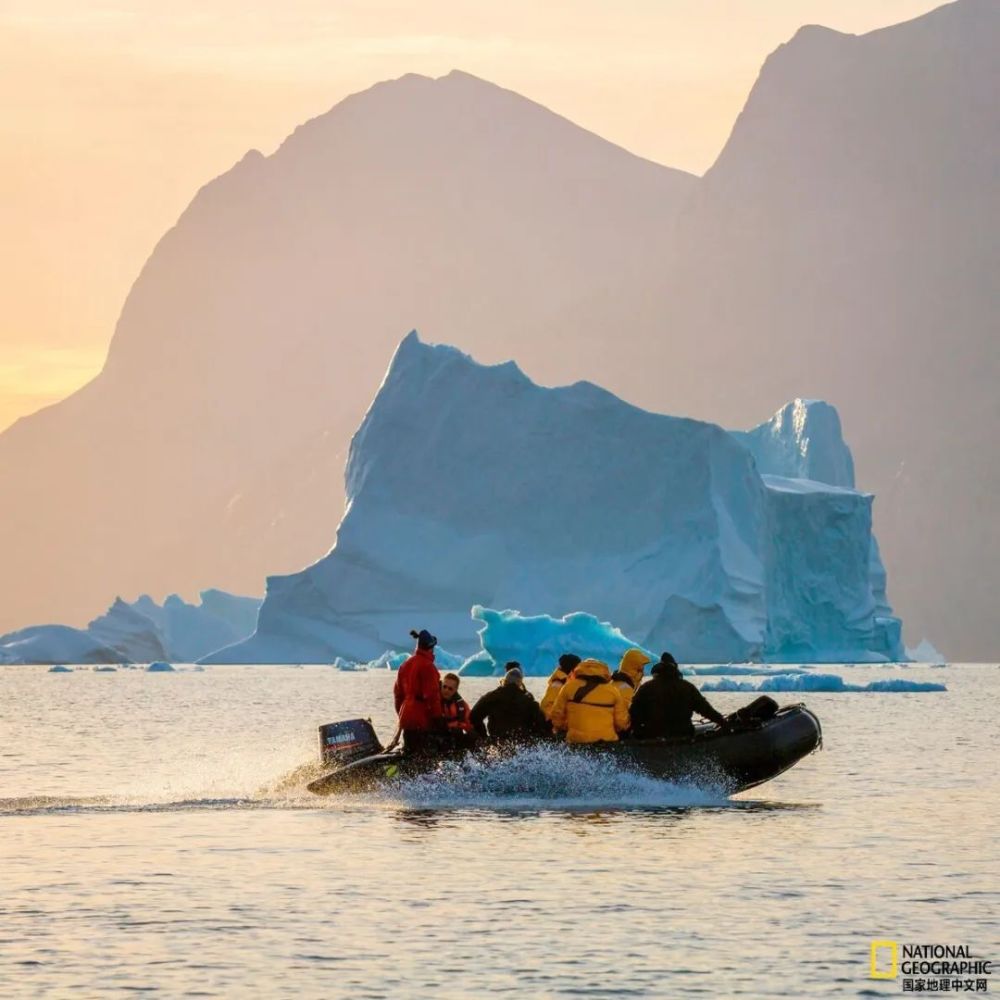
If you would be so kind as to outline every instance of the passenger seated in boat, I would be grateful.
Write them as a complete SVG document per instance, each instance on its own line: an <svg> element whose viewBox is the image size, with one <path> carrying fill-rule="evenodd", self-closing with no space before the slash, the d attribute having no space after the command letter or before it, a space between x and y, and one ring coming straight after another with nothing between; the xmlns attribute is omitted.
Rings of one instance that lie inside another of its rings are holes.
<svg viewBox="0 0 1000 1000"><path fill-rule="evenodd" d="M652 667L650 681L640 687L633 697L630 712L632 724L631 736L638 739L687 737L695 734L691 716L696 712L728 731L729 726L725 718L715 710L694 684L683 678L676 660L669 652L663 652L659 662Z"/></svg>
<svg viewBox="0 0 1000 1000"><path fill-rule="evenodd" d="M548 679L548 685L540 703L542 711L546 718L551 720L551 714L560 691L581 661L580 657L570 653L566 653L560 656L557 667Z"/></svg>
<svg viewBox="0 0 1000 1000"><path fill-rule="evenodd" d="M585 659L575 669L573 675L563 686L556 699L551 718L553 728L558 732L565 731L567 743L590 743L619 740L619 734L629 729L629 712L620 691L611 681L610 671L605 663L594 659Z"/></svg>
<svg viewBox="0 0 1000 1000"><path fill-rule="evenodd" d="M618 670L611 677L612 681L620 691L627 707L631 705L635 692L643 681L645 665L652 659L639 648L631 648L622 656Z"/></svg>
<svg viewBox="0 0 1000 1000"><path fill-rule="evenodd" d="M507 676L513 669L521 670L523 679L523 672L521 665L518 661L509 661L505 663L504 670L505 670L504 677L501 678L498 686L503 686ZM522 678L521 687L524 688L523 682Z"/></svg>
<svg viewBox="0 0 1000 1000"><path fill-rule="evenodd" d="M482 737L488 735L495 740L530 740L549 735L550 728L533 696L524 688L522 672L518 666L506 671L501 686L483 695L476 703L471 712L471 722L476 732Z"/></svg>
<svg viewBox="0 0 1000 1000"><path fill-rule="evenodd" d="M468 739L473 732L469 706L459 693L460 678L457 674L449 672L444 675L441 682L441 696L443 716L448 733L454 738L459 741Z"/></svg>

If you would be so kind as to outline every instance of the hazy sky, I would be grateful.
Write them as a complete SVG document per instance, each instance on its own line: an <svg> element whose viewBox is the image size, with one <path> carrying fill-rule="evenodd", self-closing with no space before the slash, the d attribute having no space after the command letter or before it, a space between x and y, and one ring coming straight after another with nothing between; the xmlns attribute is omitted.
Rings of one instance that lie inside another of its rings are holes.
<svg viewBox="0 0 1000 1000"><path fill-rule="evenodd" d="M765 57L802 25L815 22L856 34L916 16L941 4L924 0L511 0L270 0L108 0L0 0L0 204L3 220L0 267L0 426L74 390L100 369L123 299L153 247L203 183L226 170L252 146L269 154L297 124L326 110L347 94L410 71L436 76L458 67L520 92L632 151L669 165L701 174L716 157Z"/></svg>

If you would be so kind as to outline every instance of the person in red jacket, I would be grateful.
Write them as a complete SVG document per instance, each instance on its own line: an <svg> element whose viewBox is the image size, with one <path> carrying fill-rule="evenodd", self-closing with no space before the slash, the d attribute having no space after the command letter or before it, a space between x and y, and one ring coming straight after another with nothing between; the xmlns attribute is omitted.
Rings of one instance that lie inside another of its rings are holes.
<svg viewBox="0 0 1000 1000"><path fill-rule="evenodd" d="M438 639L423 628L410 634L417 640L415 652L399 667L394 688L394 700L405 753L418 753L426 751L434 741L433 735L444 730L444 723L439 673L434 663L434 648Z"/></svg>

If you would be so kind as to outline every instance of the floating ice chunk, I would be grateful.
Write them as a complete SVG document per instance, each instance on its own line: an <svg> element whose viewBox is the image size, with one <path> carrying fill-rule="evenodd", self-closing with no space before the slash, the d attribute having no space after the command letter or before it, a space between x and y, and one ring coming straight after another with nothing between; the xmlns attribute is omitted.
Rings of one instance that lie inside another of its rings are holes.
<svg viewBox="0 0 1000 1000"><path fill-rule="evenodd" d="M726 678L704 684L701 691L718 692L930 692L947 691L946 686L942 684L895 679L876 680L864 685L848 683L836 675L803 672L799 674L779 674L765 678L758 682L731 680Z"/></svg>
<svg viewBox="0 0 1000 1000"><path fill-rule="evenodd" d="M466 657L457 654L451 653L443 649L435 648L435 662L439 670L456 671L460 669L466 661Z"/></svg>
<svg viewBox="0 0 1000 1000"><path fill-rule="evenodd" d="M497 611L477 605L472 608L472 617L484 623L479 633L484 659L472 658L479 664L492 663L492 669L479 673L484 667L476 667L479 676L502 674L505 662L518 661L526 675L545 676L551 673L563 653L574 653L582 658L595 658L616 666L624 652L639 645L610 623L600 621L591 614L578 612L555 618L546 615L524 616L513 610ZM470 668L472 661L466 661L462 671L475 675Z"/></svg>
<svg viewBox="0 0 1000 1000"><path fill-rule="evenodd" d="M906 648L906 654L909 660L919 663L925 663L937 666L945 666L945 658L926 638L922 638L914 649Z"/></svg>
<svg viewBox="0 0 1000 1000"><path fill-rule="evenodd" d="M870 682L863 690L869 691L890 692L935 692L948 690L946 685L932 682L921 682L898 679L885 679Z"/></svg>
<svg viewBox="0 0 1000 1000"><path fill-rule="evenodd" d="M704 665L689 666L682 669L685 674L696 676L728 676L781 674L786 675L801 674L809 672L805 668L782 666L778 668L757 664L746 664Z"/></svg>
<svg viewBox="0 0 1000 1000"><path fill-rule="evenodd" d="M53 665L48 671L48 673L55 673L60 674L69 673L73 672L72 668L69 668L63 665Z"/></svg>
<svg viewBox="0 0 1000 1000"><path fill-rule="evenodd" d="M146 669L147 672L175 672L175 668L171 664L164 661L156 661L149 664Z"/></svg>
<svg viewBox="0 0 1000 1000"><path fill-rule="evenodd" d="M462 676L484 677L495 676L503 672L502 667L496 664L489 654L482 650L465 660L458 672Z"/></svg>
<svg viewBox="0 0 1000 1000"><path fill-rule="evenodd" d="M332 666L339 671L344 672L364 672L369 669L369 665L345 660L338 657Z"/></svg>
<svg viewBox="0 0 1000 1000"><path fill-rule="evenodd" d="M381 656L362 665L364 669L373 670L383 669L394 670L398 670L402 663L407 659L409 654L390 650L385 652Z"/></svg>

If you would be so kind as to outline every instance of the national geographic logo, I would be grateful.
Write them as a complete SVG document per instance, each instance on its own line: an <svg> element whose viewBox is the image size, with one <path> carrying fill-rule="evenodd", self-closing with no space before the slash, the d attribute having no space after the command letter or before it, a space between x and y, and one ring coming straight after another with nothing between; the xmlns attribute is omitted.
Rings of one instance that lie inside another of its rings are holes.
<svg viewBox="0 0 1000 1000"><path fill-rule="evenodd" d="M900 980L902 992L948 993L988 993L993 962L974 955L968 945L900 943L892 940L872 940L870 952L870 978L877 980Z"/></svg>

